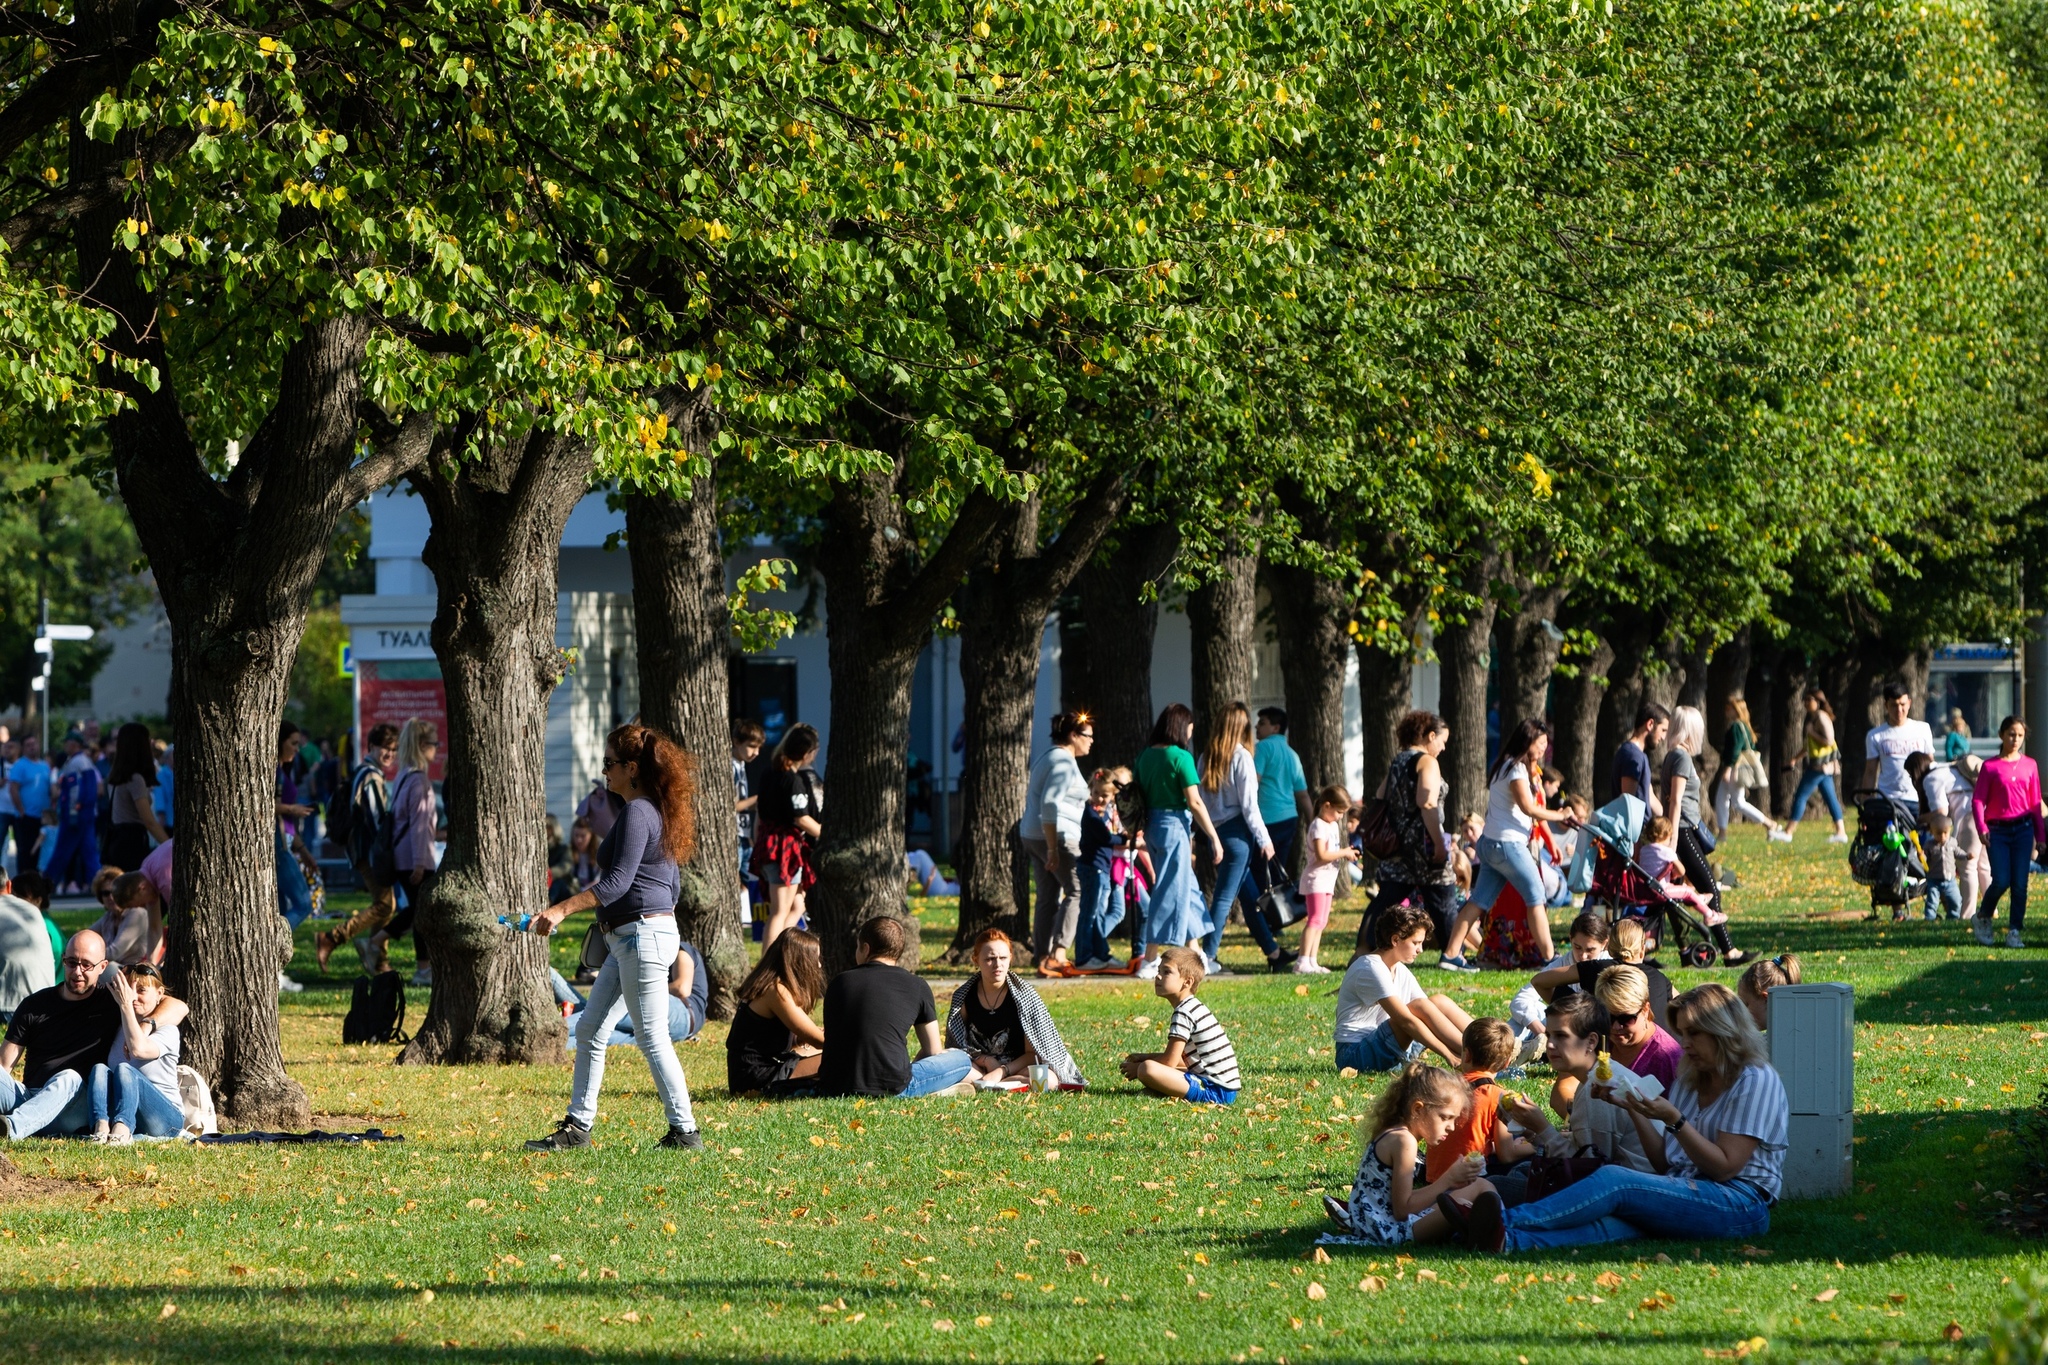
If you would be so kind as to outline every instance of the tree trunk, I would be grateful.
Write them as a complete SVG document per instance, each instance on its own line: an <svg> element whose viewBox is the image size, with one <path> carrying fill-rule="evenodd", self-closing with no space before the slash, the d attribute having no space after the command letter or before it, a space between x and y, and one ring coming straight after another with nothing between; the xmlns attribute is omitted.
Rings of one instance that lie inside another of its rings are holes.
<svg viewBox="0 0 2048 1365"><path fill-rule="evenodd" d="M1401 718L1409 711L1412 686L1412 653L1392 654L1361 638L1356 645L1362 730L1362 793L1353 793L1355 800L1370 797L1386 773L1398 748L1396 735Z"/></svg>
<svg viewBox="0 0 2048 1365"><path fill-rule="evenodd" d="M1223 555L1216 566L1214 579L1188 594L1187 606L1191 639L1191 692L1198 746L1206 741L1212 717L1233 701L1249 701L1254 681L1254 637L1256 625L1257 557L1255 553Z"/></svg>
<svg viewBox="0 0 2048 1365"><path fill-rule="evenodd" d="M1030 733L1046 617L1105 535L1122 503L1121 482L1113 479L1098 483L1075 504L1059 537L1040 552L1038 498L1005 510L1005 523L955 595L960 628L965 752L962 793L963 821L958 860L961 891L957 931L947 953L949 961L962 962L973 939L988 927L1002 928L1021 944L1030 942L1028 901L1019 898L1016 871L1022 852L1017 836L1034 737Z"/></svg>
<svg viewBox="0 0 2048 1365"><path fill-rule="evenodd" d="M1437 636L1437 650L1441 664L1443 714L1450 728L1445 763L1452 823L1486 808L1487 796L1486 774L1490 757L1487 732L1487 687L1492 659L1491 637L1498 606L1490 588L1500 565L1499 554L1488 548L1469 573L1464 588L1477 599L1463 623L1445 622ZM1504 705L1500 715L1502 738L1521 717L1510 717Z"/></svg>
<svg viewBox="0 0 2048 1365"><path fill-rule="evenodd" d="M643 722L670 735L692 758L695 771L696 853L683 875L677 914L680 935L699 949L709 977L708 1017L729 1020L735 1007L734 991L751 966L740 918L741 882L738 862L729 706L730 625L715 473L693 478L687 500L637 492L626 496L627 547L631 558L639 685ZM702 455L716 430L705 388L678 404L670 418L687 448Z"/></svg>
<svg viewBox="0 0 2048 1365"><path fill-rule="evenodd" d="M1267 561L1261 567L1275 621L1279 660L1289 719L1289 739L1302 764L1310 790L1346 782L1343 746L1343 687L1346 660L1353 647L1347 630L1354 602L1345 584L1310 569Z"/></svg>
<svg viewBox="0 0 2048 1365"><path fill-rule="evenodd" d="M826 970L833 975L854 965L854 932L869 919L886 915L906 922L906 968L920 962L917 921L906 912L903 808L911 696L916 663L937 615L999 526L1004 507L983 489L968 495L943 542L920 564L903 503L905 463L899 454L894 472L868 473L834 486L822 519L817 562L825 580L829 658L833 683L817 885L809 897L809 917L821 940Z"/></svg>
<svg viewBox="0 0 2048 1365"><path fill-rule="evenodd" d="M1565 586L1552 583L1539 585L1518 576L1518 609L1499 623L1498 692L1501 729L1504 734L1522 719L1546 716L1551 679L1559 659L1562 640L1554 625L1566 597Z"/></svg>
<svg viewBox="0 0 2048 1365"><path fill-rule="evenodd" d="M1684 657L1675 639L1667 636L1659 639L1654 649L1645 660L1643 699L1674 709L1681 704L1681 696L1687 676Z"/></svg>
<svg viewBox="0 0 2048 1365"><path fill-rule="evenodd" d="M448 732L442 739L448 793L448 842L436 881L416 918L415 939L434 976L428 1012L400 1059L407 1064L537 1063L561 1060L566 1034L548 982L547 940L511 930L497 922L545 910L545 743L547 703L569 663L556 643L558 558L563 527L589 485L593 452L579 439L537 431L446 470L431 465L412 479L432 519L423 559L436 578L437 610L431 633L446 689Z"/></svg>
<svg viewBox="0 0 2048 1365"><path fill-rule="evenodd" d="M1584 796L1591 803L1598 804L1598 726L1614 651L1604 639L1600 639L1592 655L1577 663L1577 675L1554 686L1551 695L1551 716L1556 760L1564 777L1563 791Z"/></svg>
<svg viewBox="0 0 2048 1365"><path fill-rule="evenodd" d="M1096 694L1092 662L1092 641L1088 631L1082 594L1071 589L1057 601L1060 681L1060 710L1068 712L1092 712Z"/></svg>
<svg viewBox="0 0 2048 1365"><path fill-rule="evenodd" d="M1146 745L1155 717L1152 694L1152 663L1158 611L1157 586L1179 549L1178 531L1166 523L1124 528L1111 552L1089 562L1077 575L1089 639L1088 674L1093 691L1080 706L1095 717L1096 753L1104 765L1132 764Z"/></svg>
<svg viewBox="0 0 2048 1365"><path fill-rule="evenodd" d="M1597 724L1593 765L1593 774L1600 804L1611 800L1618 794L1613 785L1612 756L1632 731L1638 711L1646 700L1643 661L1646 639L1638 629L1618 626L1612 639L1612 655Z"/></svg>

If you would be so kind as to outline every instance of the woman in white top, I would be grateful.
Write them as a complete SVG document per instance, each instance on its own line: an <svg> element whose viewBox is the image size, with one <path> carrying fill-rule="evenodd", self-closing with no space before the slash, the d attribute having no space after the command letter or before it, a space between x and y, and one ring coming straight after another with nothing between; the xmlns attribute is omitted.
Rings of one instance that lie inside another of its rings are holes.
<svg viewBox="0 0 2048 1365"><path fill-rule="evenodd" d="M1550 726L1540 718L1523 719L1502 745L1489 774L1488 802L1484 826L1476 846L1479 863L1471 900L1483 911L1492 911L1503 888L1512 885L1526 904L1530 933L1544 961L1554 956L1540 871L1529 845L1535 821L1575 824L1571 811L1546 808L1535 794L1539 789L1532 778L1550 752Z"/></svg>
<svg viewBox="0 0 2048 1365"><path fill-rule="evenodd" d="M1653 1168L1649 1174L1610 1164L1549 1198L1505 1210L1496 1193L1482 1193L1470 1207L1466 1229L1469 1244L1488 1251L1545 1249L1646 1237L1679 1239L1758 1239L1769 1230L1770 1211L1779 1196L1790 1111L1781 1078L1769 1062L1767 1046L1735 993L1716 982L1695 988L1672 1001L1669 1016L1686 1055L1669 1095L1650 1100L1614 1097L1611 1087L1595 1080L1574 1104L1608 1101L1629 1111Z"/></svg>
<svg viewBox="0 0 2048 1365"><path fill-rule="evenodd" d="M1211 977L1226 973L1218 959L1222 932L1256 849L1269 867L1275 857L1274 845L1260 815L1250 712L1243 702L1231 702L1213 718L1205 750L1198 764L1199 792L1224 853L1217 867L1207 919L1207 930L1200 945L1206 959L1205 974ZM1279 948L1261 915L1247 913L1247 926L1264 951L1271 970L1285 969L1294 959Z"/></svg>

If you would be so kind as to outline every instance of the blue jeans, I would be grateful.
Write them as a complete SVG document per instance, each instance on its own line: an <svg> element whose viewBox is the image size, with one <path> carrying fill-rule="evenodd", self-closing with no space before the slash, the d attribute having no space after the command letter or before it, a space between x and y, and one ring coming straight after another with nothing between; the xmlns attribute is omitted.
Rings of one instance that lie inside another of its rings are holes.
<svg viewBox="0 0 2048 1365"><path fill-rule="evenodd" d="M1760 1194L1748 1185L1643 1173L1618 1165L1607 1165L1549 1198L1505 1210L1506 1250L1532 1250L1625 1240L1646 1236L1675 1239L1749 1239L1768 1232L1771 1208Z"/></svg>
<svg viewBox="0 0 2048 1365"><path fill-rule="evenodd" d="M961 1083L973 1070L972 1056L962 1049L948 1049L911 1062L911 1082L897 1097L902 1098L917 1098L948 1089Z"/></svg>
<svg viewBox="0 0 2048 1365"><path fill-rule="evenodd" d="M677 1000L672 995L668 1010L668 1024L671 1041L677 1043L685 1042L700 1032L706 1021L689 1008L687 1002ZM578 1030L586 998L557 970L550 968L552 990L557 1004L572 1006L572 1011L565 1019L572 1037ZM614 1028L608 1039L608 1046L633 1046L636 1040L631 1023L622 1019Z"/></svg>
<svg viewBox="0 0 2048 1365"><path fill-rule="evenodd" d="M1803 773L1791 803L1789 818L1795 822L1803 818L1809 801L1816 790L1820 792L1833 819L1838 822L1843 819L1843 809L1834 776L1828 773L1808 771Z"/></svg>
<svg viewBox="0 0 2048 1365"><path fill-rule="evenodd" d="M1147 815L1146 834L1157 880L1152 889L1145 928L1147 946L1181 946L1200 936L1207 927L1192 864L1191 838L1192 816L1188 810L1153 810Z"/></svg>
<svg viewBox="0 0 2048 1365"><path fill-rule="evenodd" d="M2031 819L1990 824L1985 842L1991 873L1991 883L1977 910L1978 917L1994 921L1999 897L2010 890L2010 928L2018 933L2023 927L2030 866L2034 845L2034 831Z"/></svg>
<svg viewBox="0 0 2048 1365"><path fill-rule="evenodd" d="M1081 890L1081 901L1074 960L1077 964L1109 959L1111 955L1109 936L1120 923L1123 916L1122 898L1116 895L1109 870L1091 859L1081 863L1078 870Z"/></svg>
<svg viewBox="0 0 2048 1365"><path fill-rule="evenodd" d="M1926 919L1933 920L1938 917L1937 902L1948 918L1960 917L1962 901L1958 880L1952 879L1930 879L1926 885L1924 912Z"/></svg>
<svg viewBox="0 0 2048 1365"><path fill-rule="evenodd" d="M1513 885L1528 908L1537 909L1544 907L1546 901L1538 868L1525 836L1510 839L1482 838L1477 841L1477 851L1480 863L1471 898L1485 910L1491 910L1504 886Z"/></svg>
<svg viewBox="0 0 2048 1365"><path fill-rule="evenodd" d="M53 1074L41 1088L31 1090L6 1073L0 1073L0 1115L5 1115L4 1126L7 1136L17 1140L39 1134L54 1136L87 1132L92 1125L92 1094L82 1074L73 1070L63 1070Z"/></svg>
<svg viewBox="0 0 2048 1365"><path fill-rule="evenodd" d="M290 850L281 829L275 831L274 854L276 863L280 912L294 930L313 913L311 893L302 869Z"/></svg>
<svg viewBox="0 0 2048 1365"><path fill-rule="evenodd" d="M1224 858L1216 871L1213 894L1209 902L1202 946L1206 957L1213 960L1217 957L1223 932L1238 892L1258 851L1254 846L1249 827L1241 817L1233 817L1215 826L1224 850ZM1254 912L1246 916L1248 922L1258 917Z"/></svg>
<svg viewBox="0 0 2048 1365"><path fill-rule="evenodd" d="M1420 1042L1403 1043L1390 1020L1383 1020L1372 1033L1363 1038L1347 1042L1338 1042L1335 1047L1335 1066L1340 1070L1349 1067L1361 1073L1390 1072L1400 1069L1409 1059L1421 1056L1424 1049Z"/></svg>
<svg viewBox="0 0 2048 1365"><path fill-rule="evenodd" d="M671 1129L696 1129L685 1076L670 1036L668 1012L673 999L668 989L670 967L680 949L679 931L672 914L632 921L605 933L610 954L590 990L588 1006L581 1013L575 1035L577 1047L568 1117L586 1129L594 1127L608 1046L621 1016L632 1019L635 1043L644 1052Z"/></svg>
<svg viewBox="0 0 2048 1365"><path fill-rule="evenodd" d="M174 1137L183 1130L185 1122L182 1106L171 1101L131 1063L95 1065L89 1087L94 1125L104 1122L124 1124L132 1134L154 1137Z"/></svg>

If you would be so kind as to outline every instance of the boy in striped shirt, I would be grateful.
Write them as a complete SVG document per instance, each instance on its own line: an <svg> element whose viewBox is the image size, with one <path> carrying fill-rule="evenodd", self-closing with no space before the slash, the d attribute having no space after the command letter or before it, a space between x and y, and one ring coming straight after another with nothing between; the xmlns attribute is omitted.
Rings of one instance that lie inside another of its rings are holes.
<svg viewBox="0 0 2048 1365"><path fill-rule="evenodd" d="M1154 983L1155 993L1175 1005L1164 1053L1128 1055L1121 1069L1124 1076L1159 1094L1184 1098L1192 1103L1232 1104L1242 1084L1236 1053L1219 1021L1195 995L1205 976L1202 956L1186 947L1167 948L1159 957L1160 971Z"/></svg>

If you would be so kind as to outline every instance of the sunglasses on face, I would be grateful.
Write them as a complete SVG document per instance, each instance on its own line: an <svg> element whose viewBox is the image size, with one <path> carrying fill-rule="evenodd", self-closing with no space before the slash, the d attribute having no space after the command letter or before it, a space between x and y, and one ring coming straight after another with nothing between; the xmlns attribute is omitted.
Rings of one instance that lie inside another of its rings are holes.
<svg viewBox="0 0 2048 1365"><path fill-rule="evenodd" d="M97 969L104 965L104 959L95 961L72 957L67 957L61 961L66 970L89 971Z"/></svg>

